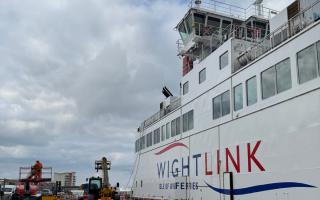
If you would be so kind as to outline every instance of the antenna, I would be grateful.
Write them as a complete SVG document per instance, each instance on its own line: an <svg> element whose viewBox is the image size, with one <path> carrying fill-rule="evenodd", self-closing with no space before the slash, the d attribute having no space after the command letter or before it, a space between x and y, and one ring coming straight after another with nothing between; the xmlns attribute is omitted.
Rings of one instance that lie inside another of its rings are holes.
<svg viewBox="0 0 320 200"><path fill-rule="evenodd" d="M263 1L264 0L257 0L252 4L255 5L261 5Z"/></svg>
<svg viewBox="0 0 320 200"><path fill-rule="evenodd" d="M200 7L200 6L202 2L201 0L194 0L194 2L196 6L196 7Z"/></svg>
<svg viewBox="0 0 320 200"><path fill-rule="evenodd" d="M171 97L169 96L173 96L169 89L167 87L163 87L162 92L166 98Z"/></svg>
<svg viewBox="0 0 320 200"><path fill-rule="evenodd" d="M262 4L263 0L257 0L252 4L255 5L256 12L257 10L258 12L258 16L262 16L262 8L263 8Z"/></svg>

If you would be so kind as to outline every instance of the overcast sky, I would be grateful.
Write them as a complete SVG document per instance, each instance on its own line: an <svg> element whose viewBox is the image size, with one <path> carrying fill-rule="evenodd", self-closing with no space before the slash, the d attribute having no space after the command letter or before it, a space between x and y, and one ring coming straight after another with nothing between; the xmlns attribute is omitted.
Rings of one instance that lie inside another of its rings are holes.
<svg viewBox="0 0 320 200"><path fill-rule="evenodd" d="M176 95L179 91L179 82L181 71L181 62L176 55L176 41L179 35L173 29L187 10L187 0L35 0L0 0L0 169L0 178L18 178L18 166L31 166L35 160L41 160L45 166L52 166L55 172L70 171L77 171L78 183L84 182L86 177L94 175L94 161L104 156L112 160L111 180L113 185L118 180L123 188L128 180L134 160L134 141L137 128L142 121L159 109L159 102L163 99L161 90L164 85L168 86ZM266 5L278 10L292 0L266 0ZM226 2L246 7L254 1L250 0L240 1L230 0Z"/></svg>

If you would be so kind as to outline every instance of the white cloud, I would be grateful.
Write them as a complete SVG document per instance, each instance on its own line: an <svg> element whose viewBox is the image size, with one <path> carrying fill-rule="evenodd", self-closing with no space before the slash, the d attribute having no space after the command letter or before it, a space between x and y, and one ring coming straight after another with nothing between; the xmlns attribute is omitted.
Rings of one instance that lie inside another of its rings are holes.
<svg viewBox="0 0 320 200"><path fill-rule="evenodd" d="M178 93L181 62L177 59L175 42L178 38L178 34L172 30L186 10L186 4L176 1L165 0L143 1L118 0L114 1L96 0L92 1L82 0L75 1L53 0L42 1L30 0L25 1L11 0L9 1L0 1L0 44L0 57L1 63L0 76L0 156L3 160L0 164L0 177L17 178L19 166L30 165L37 159L42 160L45 165L50 165L57 171L78 171L79 182L93 173L93 161L104 156L110 157L113 165L111 177L114 184L116 180L123 184L126 183L134 160L133 147L136 130L142 120L157 110L162 97L161 88L166 84L174 93ZM265 4L272 5L273 1L269 1Z"/></svg>

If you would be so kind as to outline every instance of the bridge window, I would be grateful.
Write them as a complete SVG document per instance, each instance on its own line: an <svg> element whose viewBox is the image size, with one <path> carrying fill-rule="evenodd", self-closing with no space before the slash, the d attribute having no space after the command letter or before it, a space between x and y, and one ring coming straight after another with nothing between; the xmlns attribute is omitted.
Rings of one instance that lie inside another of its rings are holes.
<svg viewBox="0 0 320 200"><path fill-rule="evenodd" d="M183 86L183 95L187 94L189 90L189 82L188 81L184 83Z"/></svg>
<svg viewBox="0 0 320 200"><path fill-rule="evenodd" d="M315 45L312 45L297 53L298 75L299 73L299 83L301 84L311 80L317 77L317 65L316 50Z"/></svg>
<svg viewBox="0 0 320 200"><path fill-rule="evenodd" d="M195 30L195 34L199 36L203 36L203 33L205 21L205 16L200 14L194 13L194 17L195 23L194 22Z"/></svg>
<svg viewBox="0 0 320 200"><path fill-rule="evenodd" d="M208 16L207 24L209 28L210 32L210 34L208 35L215 34L219 34L220 26L220 20L219 18L215 18Z"/></svg>
<svg viewBox="0 0 320 200"><path fill-rule="evenodd" d="M255 76L251 78L246 81L247 102L247 106L249 106L255 104L257 101L257 85L256 76Z"/></svg>
<svg viewBox="0 0 320 200"><path fill-rule="evenodd" d="M169 139L170 137L170 123L169 121L166 125L166 139Z"/></svg>
<svg viewBox="0 0 320 200"><path fill-rule="evenodd" d="M240 84L234 87L234 110L237 111L242 109L243 107L243 95L242 84Z"/></svg>
<svg viewBox="0 0 320 200"><path fill-rule="evenodd" d="M261 74L262 88L262 98L265 99L287 90L291 88L292 83L291 82L291 71L290 62L289 58L285 60L284 60L272 67L266 70Z"/></svg>
<svg viewBox="0 0 320 200"><path fill-rule="evenodd" d="M153 146L152 145L152 132L151 132L147 134L147 147Z"/></svg>
<svg viewBox="0 0 320 200"><path fill-rule="evenodd" d="M202 69L199 73L199 84L200 84L206 80L206 68Z"/></svg>
<svg viewBox="0 0 320 200"><path fill-rule="evenodd" d="M188 34L191 34L193 30L192 29L192 23L193 25L192 20L192 15L189 14L187 17L185 22L186 24Z"/></svg>
<svg viewBox="0 0 320 200"><path fill-rule="evenodd" d="M230 113L230 94L229 90L214 98L213 99L213 119L216 119L226 115Z"/></svg>
<svg viewBox="0 0 320 200"><path fill-rule="evenodd" d="M225 53L221 55L219 59L220 65L220 69L221 69L225 68L228 64L228 51L225 52Z"/></svg>
<svg viewBox="0 0 320 200"><path fill-rule="evenodd" d="M154 142L152 143L156 144L160 142L160 128L156 128L158 129L154 130Z"/></svg>
<svg viewBox="0 0 320 200"><path fill-rule="evenodd" d="M231 22L229 21L223 20L222 25L222 30L225 29L230 26Z"/></svg>
<svg viewBox="0 0 320 200"><path fill-rule="evenodd" d="M193 117L193 110L192 110L188 112L184 114L183 115L183 132L185 132L189 130L193 129L194 124Z"/></svg>
<svg viewBox="0 0 320 200"><path fill-rule="evenodd" d="M180 35L182 40L185 41L188 35L185 28L183 21L180 25L178 31L179 29L179 33Z"/></svg>

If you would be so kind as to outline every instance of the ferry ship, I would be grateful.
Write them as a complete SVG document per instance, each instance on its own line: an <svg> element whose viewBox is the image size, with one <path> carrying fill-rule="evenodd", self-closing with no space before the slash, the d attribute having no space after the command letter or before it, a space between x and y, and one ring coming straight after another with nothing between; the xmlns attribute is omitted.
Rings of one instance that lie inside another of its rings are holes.
<svg viewBox="0 0 320 200"><path fill-rule="evenodd" d="M178 55L182 61L182 75L180 85L180 94L175 96L165 87L162 92L166 97L160 104L160 110L142 122L138 129L135 144L135 152L136 160L134 166L132 193L134 199L225 200L319 200L320 194L320 94L320 0L296 0L280 12L264 7L262 0L258 0L246 9L225 3L211 0L192 0L186 13L176 27L181 37L178 41Z"/></svg>

